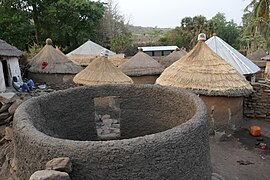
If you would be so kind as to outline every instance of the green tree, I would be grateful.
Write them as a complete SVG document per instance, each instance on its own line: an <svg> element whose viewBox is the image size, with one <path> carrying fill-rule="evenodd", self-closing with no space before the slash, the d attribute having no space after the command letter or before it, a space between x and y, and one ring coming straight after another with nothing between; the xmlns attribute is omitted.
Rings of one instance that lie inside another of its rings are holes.
<svg viewBox="0 0 270 180"><path fill-rule="evenodd" d="M129 34L123 34L116 37L112 40L111 44L111 48L112 50L117 52L118 53L125 53L127 49L129 49L130 46L132 46L132 42L131 33Z"/></svg>

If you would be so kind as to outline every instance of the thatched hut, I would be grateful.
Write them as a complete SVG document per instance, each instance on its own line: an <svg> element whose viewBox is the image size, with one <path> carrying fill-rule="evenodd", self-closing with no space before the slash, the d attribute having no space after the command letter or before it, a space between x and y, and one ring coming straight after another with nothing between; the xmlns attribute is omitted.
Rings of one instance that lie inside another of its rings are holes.
<svg viewBox="0 0 270 180"><path fill-rule="evenodd" d="M82 70L81 66L75 64L70 60L62 53L58 50L55 49L52 45L52 40L47 38L46 43L46 44L40 52L35 56L34 56L30 62L31 67L29 69L29 77L35 81L38 82L45 82L53 84L62 83L72 83L72 80L74 76Z"/></svg>
<svg viewBox="0 0 270 180"><path fill-rule="evenodd" d="M166 68L168 67L175 62L180 59L188 53L183 49L181 49L177 48L177 49L164 58L159 61L159 63L165 67Z"/></svg>
<svg viewBox="0 0 270 180"><path fill-rule="evenodd" d="M131 77L135 84L154 84L156 80L163 71L164 67L151 57L150 56L146 54L140 49L138 53L130 59L128 60L124 63L119 66L122 72Z"/></svg>
<svg viewBox="0 0 270 180"><path fill-rule="evenodd" d="M21 73L18 60L18 57L22 56L23 53L15 47L0 39L0 92L4 92L5 91L7 86L11 86L12 84L12 77L15 76L21 79Z"/></svg>
<svg viewBox="0 0 270 180"><path fill-rule="evenodd" d="M261 59L266 56L267 56L267 53L264 51L262 47L261 47L256 50L256 51L251 54L247 55L248 60L249 59L261 69L260 71L256 73L256 78L264 78L265 76L266 61Z"/></svg>
<svg viewBox="0 0 270 180"><path fill-rule="evenodd" d="M67 54L68 58L72 60L74 63L79 64L82 66L87 66L95 59L100 56L100 55L104 50L108 51L109 55L115 55L115 53L101 46L90 40L89 40L83 44L79 47L71 52Z"/></svg>
<svg viewBox="0 0 270 180"><path fill-rule="evenodd" d="M252 76L256 73L260 71L260 68L250 60L243 55L227 43L223 40L214 34L213 36L206 41L206 43L212 51L213 51L218 55L221 57L232 66L241 74L247 76Z"/></svg>
<svg viewBox="0 0 270 180"><path fill-rule="evenodd" d="M89 65L83 70L75 76L73 80L76 84L85 85L91 85L110 84L131 84L133 83L132 79L123 73L115 66L114 66L112 62L108 60L108 57L103 56L97 58Z"/></svg>
<svg viewBox="0 0 270 180"><path fill-rule="evenodd" d="M191 90L200 96L208 108L209 118L211 126L215 129L236 129L240 127L242 121L243 111L243 96L250 94L252 91L252 87L243 75L242 75L233 67L209 48L204 41L199 41L195 47L185 56L180 60L176 62L166 69L157 80L155 83L166 86L174 86Z"/></svg>

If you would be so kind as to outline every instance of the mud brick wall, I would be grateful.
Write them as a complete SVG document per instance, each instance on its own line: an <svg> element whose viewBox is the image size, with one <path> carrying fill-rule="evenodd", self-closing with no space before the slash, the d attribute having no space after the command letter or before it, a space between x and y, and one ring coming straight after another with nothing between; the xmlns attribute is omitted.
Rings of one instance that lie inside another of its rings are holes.
<svg viewBox="0 0 270 180"><path fill-rule="evenodd" d="M211 170L209 150L209 143L206 107L197 95L179 89L154 85L106 85L104 86L81 87L64 91L59 91L42 97L34 98L22 104L16 112L13 125L14 133L15 159L17 163L17 175L23 180L28 180L31 174L37 170L43 169L47 161L56 157L70 157L74 169L70 175L73 180L80 180L84 179L91 180L136 180L140 179L151 180L161 180L190 179L211 180ZM94 109L94 97L118 96L120 100L121 118L120 124L121 136L118 140L98 141L96 131Z"/></svg>
<svg viewBox="0 0 270 180"><path fill-rule="evenodd" d="M255 92L253 93L249 96L244 98L244 115L247 117L252 118L256 118L263 119L269 121L270 121L270 86L269 84L253 83L252 85Z"/></svg>

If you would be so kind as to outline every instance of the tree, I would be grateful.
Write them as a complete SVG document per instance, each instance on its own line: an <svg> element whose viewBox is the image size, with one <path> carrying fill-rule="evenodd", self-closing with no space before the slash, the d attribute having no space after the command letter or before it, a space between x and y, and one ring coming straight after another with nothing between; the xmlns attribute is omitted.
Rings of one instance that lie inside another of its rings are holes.
<svg viewBox="0 0 270 180"><path fill-rule="evenodd" d="M112 50L117 52L118 53L125 53L128 48L132 45L132 42L131 33L127 35L124 35L126 34L120 35L116 37L112 40L111 45Z"/></svg>

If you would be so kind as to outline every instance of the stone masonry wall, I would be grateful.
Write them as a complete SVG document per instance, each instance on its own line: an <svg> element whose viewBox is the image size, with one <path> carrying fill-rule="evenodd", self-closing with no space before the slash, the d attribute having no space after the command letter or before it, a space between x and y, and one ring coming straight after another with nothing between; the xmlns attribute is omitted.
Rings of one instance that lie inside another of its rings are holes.
<svg viewBox="0 0 270 180"><path fill-rule="evenodd" d="M211 180L211 173L207 119L207 111L205 105L196 95L180 89L153 85L108 85L104 86L82 87L54 93L29 100L20 106L16 112L13 125L14 135L15 156L18 178L28 180L31 174L36 171L44 168L46 161L58 157L69 157L73 165L73 170L70 175L72 179L77 180L85 179L90 180L135 180L139 179L156 180L192 179ZM121 136L119 140L100 141L96 140L96 133L94 103L94 97L116 96L120 98L121 119L120 124Z"/></svg>
<svg viewBox="0 0 270 180"><path fill-rule="evenodd" d="M263 119L269 121L270 121L270 86L269 84L253 83L252 85L255 92L253 93L249 96L244 98L244 115L247 117L252 118L256 118Z"/></svg>

